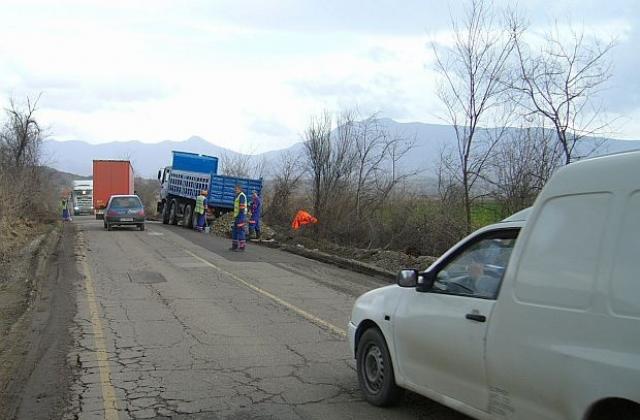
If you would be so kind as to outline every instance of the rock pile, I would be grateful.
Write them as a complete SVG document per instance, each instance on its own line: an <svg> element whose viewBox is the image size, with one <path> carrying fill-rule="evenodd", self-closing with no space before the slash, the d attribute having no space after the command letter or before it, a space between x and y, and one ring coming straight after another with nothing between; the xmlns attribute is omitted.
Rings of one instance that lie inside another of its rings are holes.
<svg viewBox="0 0 640 420"><path fill-rule="evenodd" d="M377 249L368 250L360 249L353 249L349 258L377 266L390 271L394 272L404 268L413 268L423 270L427 268L436 258L428 256L415 257L402 252ZM343 255L347 252L342 251L339 255Z"/></svg>
<svg viewBox="0 0 640 420"><path fill-rule="evenodd" d="M233 213L227 213L213 220L209 225L212 233L222 237L231 238L231 230L233 222Z"/></svg>
<svg viewBox="0 0 640 420"><path fill-rule="evenodd" d="M308 237L302 236L297 238L289 237L290 238L281 237L282 240L292 245L297 245L312 250L316 250L373 265L395 273L402 268L413 268L423 270L427 268L437 258L430 256L413 256L403 252L379 249L364 249L347 247L324 241L317 241Z"/></svg>

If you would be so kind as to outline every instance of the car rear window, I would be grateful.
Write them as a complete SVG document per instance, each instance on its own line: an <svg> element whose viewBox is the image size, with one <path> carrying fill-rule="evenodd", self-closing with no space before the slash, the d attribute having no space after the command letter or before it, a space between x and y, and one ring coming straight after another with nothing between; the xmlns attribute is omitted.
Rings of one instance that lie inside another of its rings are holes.
<svg viewBox="0 0 640 420"><path fill-rule="evenodd" d="M112 199L111 207L120 208L141 208L142 206L141 202L140 202L139 198L135 197L117 197Z"/></svg>

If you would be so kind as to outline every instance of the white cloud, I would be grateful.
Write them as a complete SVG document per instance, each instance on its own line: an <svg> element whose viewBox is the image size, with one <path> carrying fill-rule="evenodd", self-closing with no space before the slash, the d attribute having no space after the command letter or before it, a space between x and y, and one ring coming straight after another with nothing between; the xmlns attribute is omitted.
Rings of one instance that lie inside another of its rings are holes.
<svg viewBox="0 0 640 420"><path fill-rule="evenodd" d="M241 151L262 151L286 146L298 140L311 116L322 111L358 107L361 112L377 112L399 120L436 122L440 106L435 96L436 78L432 70L432 53L427 43L431 40L444 43L452 41L446 8L431 16L432 5L415 2L393 8L383 1L376 10L363 10L359 2L336 2L326 8L282 0L268 5L257 1L255 8L230 2L193 2L186 6L167 1L112 3L78 1L61 4L44 1L4 2L0 7L0 39L17 41L0 43L0 103L12 95L16 97L43 92L40 115L55 137L84 139L94 142L136 139L149 142L200 135L220 145ZM605 19L597 27L605 34L622 27L622 40L634 26L625 20Z"/></svg>

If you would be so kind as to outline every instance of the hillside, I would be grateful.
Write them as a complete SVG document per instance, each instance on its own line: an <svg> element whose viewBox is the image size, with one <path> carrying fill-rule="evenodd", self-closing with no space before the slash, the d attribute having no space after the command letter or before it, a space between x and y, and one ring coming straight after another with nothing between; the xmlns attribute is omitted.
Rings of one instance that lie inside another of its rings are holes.
<svg viewBox="0 0 640 420"><path fill-rule="evenodd" d="M202 138L195 136L183 141L164 141L157 143L143 143L139 141L116 142L93 144L81 141L66 141L46 140L43 146L43 154L48 165L58 170L88 176L92 174L92 159L130 159L138 176L155 179L158 169L170 162L172 149L217 156L228 155L236 155L237 153L211 143ZM430 170L437 161L442 145L455 145L454 131L451 126L421 123L401 123L388 119L381 120L392 136L399 136L415 140L415 150L404 158L400 163L407 170ZM626 140L604 139L596 154L601 154L640 149L640 140ZM268 152L255 156L254 159L265 159L268 163L277 162L284 151L299 155L303 153L303 143L296 143L288 148ZM591 150L595 143L595 139L585 139L583 150ZM482 129L479 135L489 135L493 129ZM514 128L509 130L519 130Z"/></svg>
<svg viewBox="0 0 640 420"><path fill-rule="evenodd" d="M71 188L73 184L73 180L91 179L91 176L84 176L62 171L46 166L41 168L43 176L49 180L55 187L61 190L65 188Z"/></svg>

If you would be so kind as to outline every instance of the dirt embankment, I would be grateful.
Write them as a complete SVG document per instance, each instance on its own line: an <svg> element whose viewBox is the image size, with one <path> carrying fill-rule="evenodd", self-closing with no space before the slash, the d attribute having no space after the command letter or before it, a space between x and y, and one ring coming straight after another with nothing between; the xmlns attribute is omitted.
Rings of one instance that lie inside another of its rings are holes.
<svg viewBox="0 0 640 420"><path fill-rule="evenodd" d="M33 300L36 283L38 265L42 263L38 257L42 254L50 253L53 246L45 241L49 236L57 234L53 231L58 227L54 225L37 225L28 221L18 221L9 227L5 226L0 228L0 234L2 238L0 242L0 337L4 337L15 323L26 311ZM0 343L0 352L5 343Z"/></svg>
<svg viewBox="0 0 640 420"><path fill-rule="evenodd" d="M262 239L268 241L268 245L292 252L357 271L374 274L379 274L388 277L392 277L400 270L404 268L426 269L437 258L430 256L414 256L397 251L378 249L363 249L340 246L327 241L320 241L302 233L294 233L284 230L276 230L263 223L262 228ZM231 227L233 216L229 213L213 221L210 226L213 233L223 237L230 237ZM379 273L375 272L378 267ZM360 265L352 263L363 263Z"/></svg>
<svg viewBox="0 0 640 420"><path fill-rule="evenodd" d="M56 287L47 280L57 272L52 266L55 251L60 242L60 224L41 225L20 221L2 231L2 252L0 256L0 418L14 418L19 402L24 398L24 387L38 363L38 358L31 354L40 347L39 342L45 334L42 325L47 325L51 309L51 290ZM57 332L58 336L64 336L64 330ZM38 402L30 399L30 403Z"/></svg>
<svg viewBox="0 0 640 420"><path fill-rule="evenodd" d="M3 270L11 261L17 257L23 247L30 241L36 238L41 234L47 231L47 226L42 225L38 225L31 221L27 220L17 220L10 224L5 220L3 224L0 220L0 287L3 282L2 274L7 270Z"/></svg>

